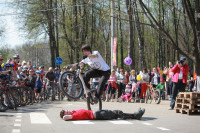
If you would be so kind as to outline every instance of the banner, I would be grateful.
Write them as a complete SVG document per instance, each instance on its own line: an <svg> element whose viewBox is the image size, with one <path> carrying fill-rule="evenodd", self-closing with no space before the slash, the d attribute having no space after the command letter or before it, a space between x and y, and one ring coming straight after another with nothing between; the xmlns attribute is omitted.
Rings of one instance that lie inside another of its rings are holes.
<svg viewBox="0 0 200 133"><path fill-rule="evenodd" d="M114 37L113 48L113 66L117 66L116 55L117 41L117 37Z"/></svg>

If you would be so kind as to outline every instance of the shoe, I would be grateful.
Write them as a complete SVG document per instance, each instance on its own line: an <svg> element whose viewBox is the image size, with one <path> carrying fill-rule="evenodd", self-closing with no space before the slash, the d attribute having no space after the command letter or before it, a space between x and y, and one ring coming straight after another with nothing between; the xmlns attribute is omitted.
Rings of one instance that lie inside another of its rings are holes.
<svg viewBox="0 0 200 133"><path fill-rule="evenodd" d="M106 99L105 102L109 102L110 101Z"/></svg>
<svg viewBox="0 0 200 133"><path fill-rule="evenodd" d="M93 98L93 101L96 105L98 103L99 99L99 97L98 99L95 95Z"/></svg>
<svg viewBox="0 0 200 133"><path fill-rule="evenodd" d="M145 111L144 107L142 110L141 107L136 115L136 119L139 120L141 119L145 112Z"/></svg>
<svg viewBox="0 0 200 133"><path fill-rule="evenodd" d="M113 102L113 99L111 99L111 102Z"/></svg>
<svg viewBox="0 0 200 133"><path fill-rule="evenodd" d="M169 108L167 109L169 110L175 110L171 107Z"/></svg>

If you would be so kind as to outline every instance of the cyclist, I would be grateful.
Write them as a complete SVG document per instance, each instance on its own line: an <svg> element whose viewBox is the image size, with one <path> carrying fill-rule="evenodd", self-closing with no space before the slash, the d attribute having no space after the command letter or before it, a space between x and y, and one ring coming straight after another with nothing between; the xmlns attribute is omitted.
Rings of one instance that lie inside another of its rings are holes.
<svg viewBox="0 0 200 133"><path fill-rule="evenodd" d="M61 74L59 68L56 67L54 70L55 70L55 74L54 72L56 79L56 83L57 83L59 79Z"/></svg>
<svg viewBox="0 0 200 133"><path fill-rule="evenodd" d="M13 57L13 62L12 60L11 64L14 64L14 70L17 75L21 78L20 72L18 70L18 64L20 60L19 54L15 54Z"/></svg>
<svg viewBox="0 0 200 133"><path fill-rule="evenodd" d="M112 110L114 111L108 110L102 110L94 112L95 111L89 110L85 110L83 109L70 111L68 110L62 110L60 113L60 117L64 120L106 120L121 119L135 119L140 120L145 112L145 109L143 109L139 108L137 112L133 113L124 113L120 110Z"/></svg>
<svg viewBox="0 0 200 133"><path fill-rule="evenodd" d="M90 78L94 78L101 77L99 81L99 84L94 98L94 102L97 103L98 101L98 100L102 94L104 88L106 83L110 76L111 70L110 72L110 67L108 65L104 60L101 55L98 51L92 51L90 46L86 44L82 46L82 52L86 58L81 61L79 65L88 64L91 68L93 68L86 72L83 78L87 88L90 89L90 86L88 82L90 81Z"/></svg>
<svg viewBox="0 0 200 133"><path fill-rule="evenodd" d="M54 94L54 86L56 79L56 77L53 71L53 69L54 68L50 67L48 72L46 73L45 77L47 80L47 84L45 85L50 86L51 86L53 94Z"/></svg>

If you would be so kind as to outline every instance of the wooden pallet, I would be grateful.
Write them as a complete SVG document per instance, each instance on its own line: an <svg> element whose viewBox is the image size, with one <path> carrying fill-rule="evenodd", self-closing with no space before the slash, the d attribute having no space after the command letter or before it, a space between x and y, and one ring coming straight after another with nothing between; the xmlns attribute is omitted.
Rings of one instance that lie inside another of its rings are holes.
<svg viewBox="0 0 200 133"><path fill-rule="evenodd" d="M200 114L200 108L196 109L182 109L176 108L175 111L176 109L176 113L186 114L190 115L195 114Z"/></svg>
<svg viewBox="0 0 200 133"><path fill-rule="evenodd" d="M182 98L195 99L200 98L200 93L198 92L181 92L180 91L179 96L178 98Z"/></svg>

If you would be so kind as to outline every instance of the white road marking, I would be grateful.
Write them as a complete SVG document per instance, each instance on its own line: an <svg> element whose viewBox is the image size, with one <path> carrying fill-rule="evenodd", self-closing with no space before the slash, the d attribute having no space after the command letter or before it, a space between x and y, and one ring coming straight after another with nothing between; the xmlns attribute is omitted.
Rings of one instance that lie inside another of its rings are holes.
<svg viewBox="0 0 200 133"><path fill-rule="evenodd" d="M153 124L149 123L143 123L144 125L148 125L149 126Z"/></svg>
<svg viewBox="0 0 200 133"><path fill-rule="evenodd" d="M123 120L111 120L113 121L108 121L114 124L133 124L133 123Z"/></svg>
<svg viewBox="0 0 200 133"><path fill-rule="evenodd" d="M21 119L16 119L15 122L21 122Z"/></svg>
<svg viewBox="0 0 200 133"><path fill-rule="evenodd" d="M52 124L48 117L47 117L45 113L30 113L30 116L31 124Z"/></svg>
<svg viewBox="0 0 200 133"><path fill-rule="evenodd" d="M20 116L16 116L16 118L21 118L23 116L18 115Z"/></svg>
<svg viewBox="0 0 200 133"><path fill-rule="evenodd" d="M165 128L161 127L156 127L159 129L165 131L169 131L170 129Z"/></svg>
<svg viewBox="0 0 200 133"><path fill-rule="evenodd" d="M17 115L21 115L23 113L17 113Z"/></svg>
<svg viewBox="0 0 200 133"><path fill-rule="evenodd" d="M20 133L20 129L14 129L13 128L12 133Z"/></svg>
<svg viewBox="0 0 200 133"><path fill-rule="evenodd" d="M75 124L95 124L93 122L84 120L82 121L71 121Z"/></svg>
<svg viewBox="0 0 200 133"><path fill-rule="evenodd" d="M17 127L21 127L21 124L19 124L15 123L14 126Z"/></svg>

